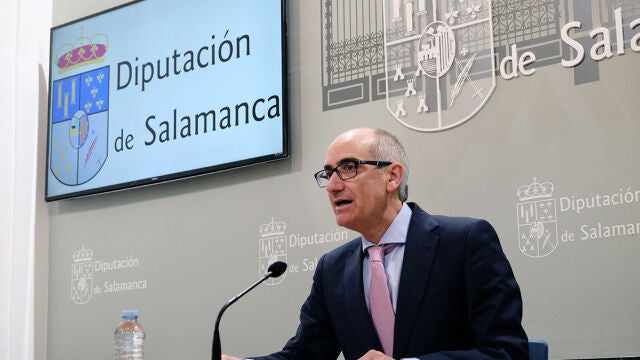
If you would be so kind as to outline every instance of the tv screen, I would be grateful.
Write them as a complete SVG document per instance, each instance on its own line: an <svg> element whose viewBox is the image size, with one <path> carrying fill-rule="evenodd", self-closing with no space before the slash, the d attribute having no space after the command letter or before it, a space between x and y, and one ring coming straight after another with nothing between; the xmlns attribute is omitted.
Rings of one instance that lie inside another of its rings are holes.
<svg viewBox="0 0 640 360"><path fill-rule="evenodd" d="M188 1L163 0L146 0L131 3L51 29L46 194L46 201L82 196L150 184L281 159L288 158L286 35L285 0Z"/></svg>

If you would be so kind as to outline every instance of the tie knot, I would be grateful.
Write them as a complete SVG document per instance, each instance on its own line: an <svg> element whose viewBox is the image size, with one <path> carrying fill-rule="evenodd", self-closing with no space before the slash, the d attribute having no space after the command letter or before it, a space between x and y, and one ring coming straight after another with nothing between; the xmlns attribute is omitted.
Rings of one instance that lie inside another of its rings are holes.
<svg viewBox="0 0 640 360"><path fill-rule="evenodd" d="M384 255L386 250L390 248L393 244L383 244L381 245L372 246L368 248L367 249L367 250L369 254L370 262L378 261L384 263Z"/></svg>

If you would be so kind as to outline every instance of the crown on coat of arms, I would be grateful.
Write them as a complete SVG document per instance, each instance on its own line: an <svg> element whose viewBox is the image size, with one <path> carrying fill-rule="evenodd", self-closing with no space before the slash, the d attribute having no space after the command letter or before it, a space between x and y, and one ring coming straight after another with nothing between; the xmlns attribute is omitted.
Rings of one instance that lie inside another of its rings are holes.
<svg viewBox="0 0 640 360"><path fill-rule="evenodd" d="M92 259L93 255L93 250L89 249L85 249L84 246L79 250L74 251L73 256L73 261L76 262L90 261Z"/></svg>
<svg viewBox="0 0 640 360"><path fill-rule="evenodd" d="M83 28L81 28L79 37L72 43L63 44L57 51L55 61L60 73L64 73L75 68L104 61L106 53L108 49L108 37L104 34L97 34L90 38L83 35Z"/></svg>
<svg viewBox="0 0 640 360"><path fill-rule="evenodd" d="M286 224L283 222L275 222L273 218L271 219L273 220L269 223L263 224L261 225L259 230L262 238L263 237L264 237L276 235L280 235L284 234L286 228Z"/></svg>
<svg viewBox="0 0 640 360"><path fill-rule="evenodd" d="M524 185L518 188L517 195L520 201L531 200L531 199L551 197L554 190L554 185L549 182L540 183L536 181L536 178L534 178L532 183L528 185Z"/></svg>

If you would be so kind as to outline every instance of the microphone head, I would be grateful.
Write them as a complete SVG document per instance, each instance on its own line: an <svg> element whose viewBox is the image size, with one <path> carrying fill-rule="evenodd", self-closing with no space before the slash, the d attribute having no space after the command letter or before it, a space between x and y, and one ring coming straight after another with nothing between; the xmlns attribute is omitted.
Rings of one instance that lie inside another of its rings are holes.
<svg viewBox="0 0 640 360"><path fill-rule="evenodd" d="M285 271L287 267L287 264L283 262L279 261L273 263L267 268L268 273L272 273L268 276L275 278L281 276Z"/></svg>

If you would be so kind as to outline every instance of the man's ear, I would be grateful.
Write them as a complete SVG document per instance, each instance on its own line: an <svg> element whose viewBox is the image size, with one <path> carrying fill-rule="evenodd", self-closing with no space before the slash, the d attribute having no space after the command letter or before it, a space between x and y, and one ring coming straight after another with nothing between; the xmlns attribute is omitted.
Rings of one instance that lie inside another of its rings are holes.
<svg viewBox="0 0 640 360"><path fill-rule="evenodd" d="M404 172L404 168L402 164L397 162L395 162L387 167L388 174L387 185L387 190L390 192L398 191L401 183Z"/></svg>

